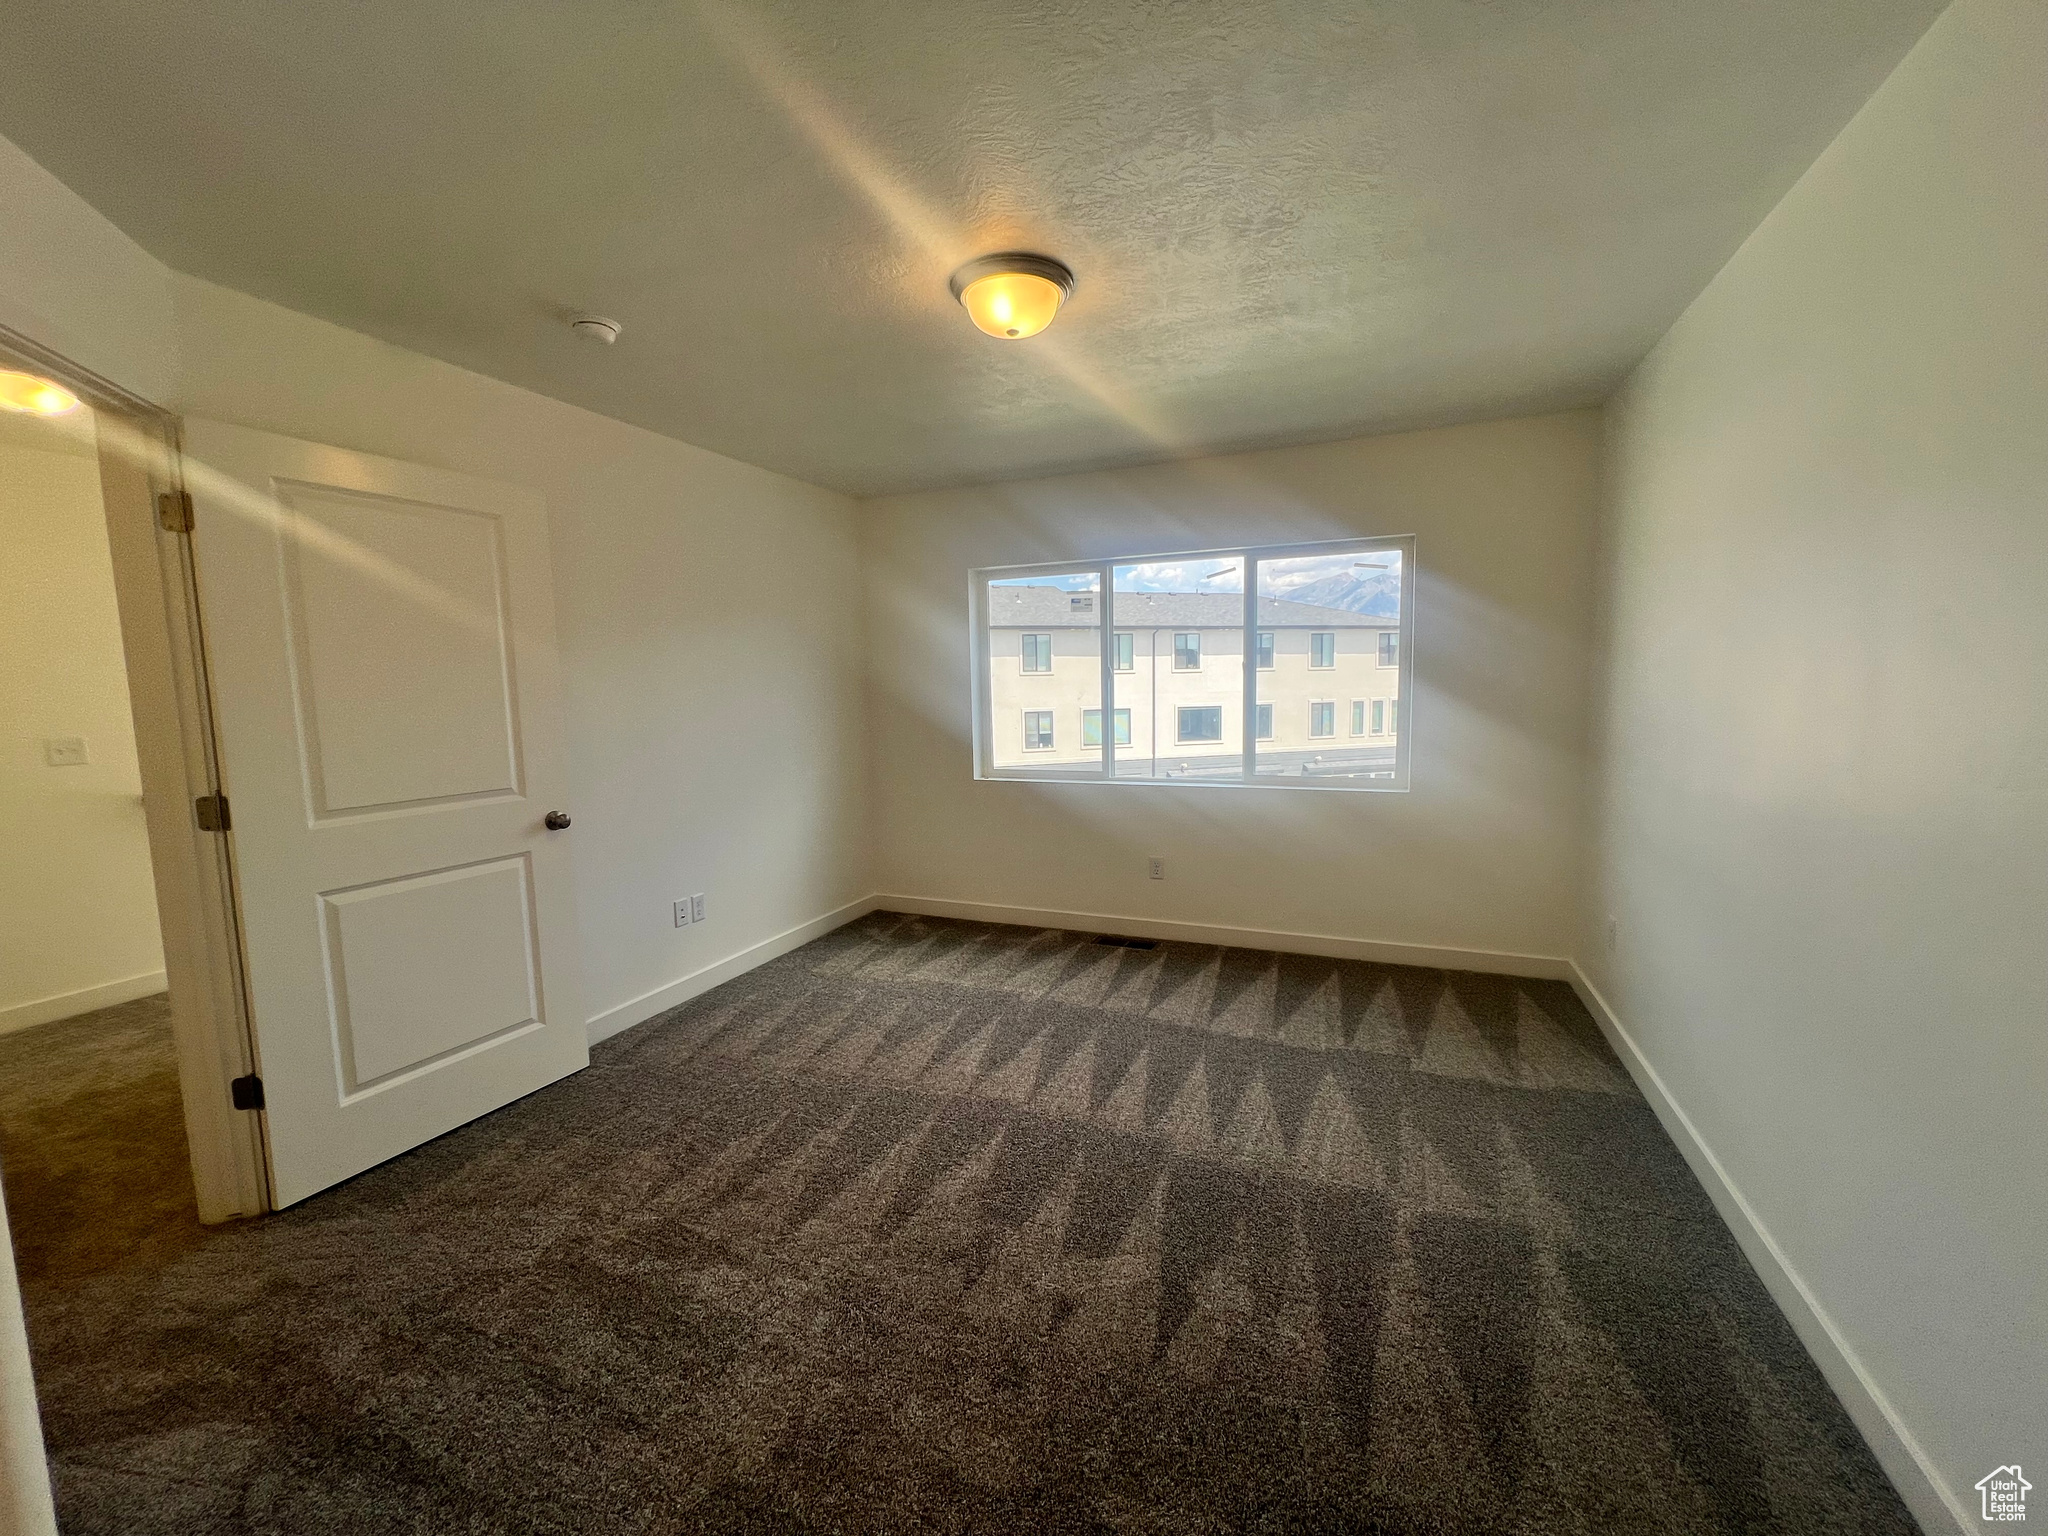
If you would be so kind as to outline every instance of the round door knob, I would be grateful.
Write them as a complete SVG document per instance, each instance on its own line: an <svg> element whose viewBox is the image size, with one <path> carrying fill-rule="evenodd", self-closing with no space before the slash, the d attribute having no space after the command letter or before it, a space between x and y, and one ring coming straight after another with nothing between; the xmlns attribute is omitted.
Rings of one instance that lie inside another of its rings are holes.
<svg viewBox="0 0 2048 1536"><path fill-rule="evenodd" d="M549 811L544 818L544 824L547 829L556 831L568 829L572 823L569 814L559 811Z"/></svg>

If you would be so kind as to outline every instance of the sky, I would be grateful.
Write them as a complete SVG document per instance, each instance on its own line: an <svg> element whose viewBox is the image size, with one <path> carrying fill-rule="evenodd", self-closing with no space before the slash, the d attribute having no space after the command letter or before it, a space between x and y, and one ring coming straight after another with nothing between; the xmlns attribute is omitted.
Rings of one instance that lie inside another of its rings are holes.
<svg viewBox="0 0 2048 1536"><path fill-rule="evenodd" d="M1115 590L1129 592L1242 592L1242 558L1226 557L1218 559L1186 558L1116 567ZM1279 595L1310 582L1336 575L1353 575L1361 579L1399 575L1401 555L1399 549L1362 552L1354 551L1265 561L1261 567L1261 590L1268 595ZM1068 591L1094 591L1098 582L1092 572L1065 576L1038 576L993 582L999 586L1047 586ZM1384 565L1385 571L1369 568Z"/></svg>

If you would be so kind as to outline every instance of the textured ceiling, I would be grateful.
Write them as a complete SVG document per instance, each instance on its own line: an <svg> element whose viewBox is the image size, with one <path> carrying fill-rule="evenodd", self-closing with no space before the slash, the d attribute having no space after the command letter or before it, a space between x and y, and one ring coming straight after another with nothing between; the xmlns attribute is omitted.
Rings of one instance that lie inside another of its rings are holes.
<svg viewBox="0 0 2048 1536"><path fill-rule="evenodd" d="M659 0L357 0L322 6L269 0L72 0L12 9L0 62L0 129L170 265L724 453L857 493L990 479L1571 405L1599 398L1637 361L1940 11L1938 0L1049 0L1036 3ZM1046 250L1074 266L1080 289L1052 332L1025 344L981 337L947 293L946 276L966 257L1011 246ZM609 351L570 336L561 315L585 307L619 318L626 333Z"/></svg>

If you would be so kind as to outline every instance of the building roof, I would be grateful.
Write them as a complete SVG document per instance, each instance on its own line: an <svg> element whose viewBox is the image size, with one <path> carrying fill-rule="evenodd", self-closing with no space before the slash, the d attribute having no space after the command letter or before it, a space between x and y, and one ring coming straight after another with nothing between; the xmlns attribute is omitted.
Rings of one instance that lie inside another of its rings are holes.
<svg viewBox="0 0 2048 1536"><path fill-rule="evenodd" d="M1114 628L1162 628L1199 629L1236 628L1243 620L1243 597L1235 593L1135 593L1114 593ZM1048 586L1015 587L992 585L989 589L989 624L995 628L1094 628L1097 621L1094 594L1069 592ZM1259 628L1398 628L1399 619L1357 613L1332 607L1261 597L1258 604Z"/></svg>

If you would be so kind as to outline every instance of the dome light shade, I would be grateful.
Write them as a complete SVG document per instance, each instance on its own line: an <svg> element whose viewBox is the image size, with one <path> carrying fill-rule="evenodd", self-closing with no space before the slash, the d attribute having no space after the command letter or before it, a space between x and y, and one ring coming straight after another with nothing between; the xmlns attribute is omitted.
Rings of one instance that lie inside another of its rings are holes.
<svg viewBox="0 0 2048 1536"><path fill-rule="evenodd" d="M999 339L1024 339L1037 334L1050 325L1074 286L1074 275L1063 263L1036 254L1011 252L979 258L960 269L951 279L951 288L980 330Z"/></svg>
<svg viewBox="0 0 2048 1536"><path fill-rule="evenodd" d="M74 393L51 380L29 373L0 369L0 410L43 416L53 416L63 414L78 407L80 400Z"/></svg>

